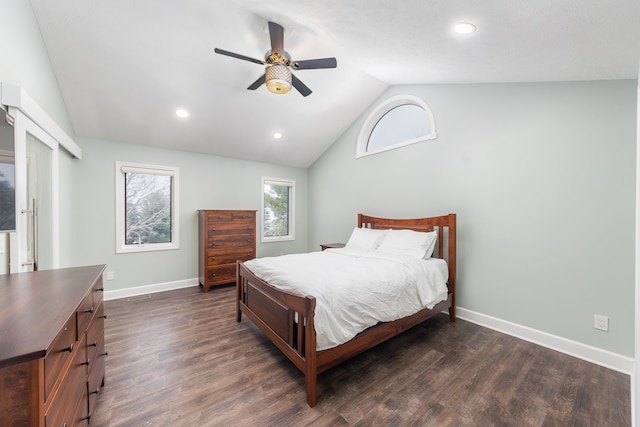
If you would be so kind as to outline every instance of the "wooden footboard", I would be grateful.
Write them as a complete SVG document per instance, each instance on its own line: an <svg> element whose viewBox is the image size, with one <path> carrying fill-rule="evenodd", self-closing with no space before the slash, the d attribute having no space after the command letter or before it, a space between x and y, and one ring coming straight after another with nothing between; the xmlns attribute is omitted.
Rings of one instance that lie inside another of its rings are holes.
<svg viewBox="0 0 640 427"><path fill-rule="evenodd" d="M307 394L307 401L310 406L316 406L316 380L317 376L316 355L316 334L314 324L314 318L316 299L311 296L302 296L275 288L258 278L244 266L241 261L237 261L237 294L236 307L237 321L241 322L242 312L261 329L265 334L305 375Z"/></svg>
<svg viewBox="0 0 640 427"><path fill-rule="evenodd" d="M431 310L426 309L405 318L390 322L380 323L362 332L348 342L333 348L320 351L316 351L316 333L314 323L314 316L316 301L315 297L300 295L278 289L255 276L241 261L237 261L237 294L236 307L237 321L240 322L243 313L261 329L265 334L305 375L307 402L310 406L315 406L317 400L316 387L318 374L364 351L373 347L448 309L451 322L455 321L456 222L455 214L439 217L415 219L386 219L360 215L358 217L360 227L380 228L411 229L418 231L431 231L437 228L439 240L436 256L447 260L449 269L448 298L438 304ZM446 251L444 245L445 235L447 244Z"/></svg>

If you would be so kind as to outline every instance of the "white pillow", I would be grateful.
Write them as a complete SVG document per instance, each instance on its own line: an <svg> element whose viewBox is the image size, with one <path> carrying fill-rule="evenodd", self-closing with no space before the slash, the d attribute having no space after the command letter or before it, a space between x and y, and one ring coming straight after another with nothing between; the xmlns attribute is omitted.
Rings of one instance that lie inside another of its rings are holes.
<svg viewBox="0 0 640 427"><path fill-rule="evenodd" d="M383 240L388 230L384 230L365 228L361 228L355 227L345 246L346 248L368 252L375 251Z"/></svg>
<svg viewBox="0 0 640 427"><path fill-rule="evenodd" d="M384 239L377 249L378 252L384 253L404 255L416 258L430 258L434 251L437 239L437 231L427 232L418 232L411 230L389 230Z"/></svg>

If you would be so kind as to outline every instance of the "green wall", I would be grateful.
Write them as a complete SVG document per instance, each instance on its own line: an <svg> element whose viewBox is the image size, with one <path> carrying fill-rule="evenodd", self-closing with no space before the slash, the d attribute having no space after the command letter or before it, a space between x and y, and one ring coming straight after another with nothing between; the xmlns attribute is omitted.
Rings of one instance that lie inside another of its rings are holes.
<svg viewBox="0 0 640 427"><path fill-rule="evenodd" d="M74 207L74 231L73 262L77 265L101 263L107 264L107 270L114 272L114 280L106 282L104 288L108 291L198 278L198 250L197 209L246 209L259 210L261 202L261 176L292 179L296 182L295 219L295 241L267 243L261 243L258 233L257 253L259 257L307 251L307 170L186 152L152 148L143 146L77 138L77 142L83 150L83 159L77 165ZM180 248L175 250L115 254L115 165L116 161L179 167ZM258 215L258 228L261 223Z"/></svg>
<svg viewBox="0 0 640 427"><path fill-rule="evenodd" d="M410 217L458 213L458 305L466 309L624 355L633 356L636 111L637 80L592 82L409 86L392 87L309 169L310 246L347 239L360 211L375 216ZM420 97L433 109L438 135L437 139L354 160L358 133L369 112L382 100L403 93ZM610 317L610 331L606 333L593 328L594 313Z"/></svg>

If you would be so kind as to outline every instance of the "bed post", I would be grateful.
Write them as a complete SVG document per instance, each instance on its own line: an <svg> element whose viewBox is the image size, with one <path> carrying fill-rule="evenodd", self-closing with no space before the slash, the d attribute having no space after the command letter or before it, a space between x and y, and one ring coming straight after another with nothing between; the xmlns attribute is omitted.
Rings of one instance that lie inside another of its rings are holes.
<svg viewBox="0 0 640 427"><path fill-rule="evenodd" d="M455 322L456 318L455 308L456 306L456 214L448 214L448 243L449 259L447 260L449 269L449 290L452 295L451 307L449 309L450 322Z"/></svg>
<svg viewBox="0 0 640 427"><path fill-rule="evenodd" d="M316 346L316 332L314 322L316 298L305 297L305 311L307 314L305 332L305 378L307 398L307 402L310 407L314 407L316 405L317 397L317 359L316 355L317 351Z"/></svg>

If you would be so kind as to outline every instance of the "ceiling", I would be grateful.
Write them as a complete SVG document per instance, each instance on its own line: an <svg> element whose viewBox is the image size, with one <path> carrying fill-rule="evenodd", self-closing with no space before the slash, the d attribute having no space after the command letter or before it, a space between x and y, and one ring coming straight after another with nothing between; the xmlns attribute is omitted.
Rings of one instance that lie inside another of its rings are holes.
<svg viewBox="0 0 640 427"><path fill-rule="evenodd" d="M640 54L640 1L636 0L405 0L401 2L386 0L134 0L89 1L85 0L31 0L76 136L189 151L304 168L308 167L336 140L389 85L422 84L637 79ZM294 90L285 95L273 95L263 87L253 92L245 89L265 71L261 65L213 53L216 47L262 60L270 47L267 21L279 22L285 29L284 46L294 60L337 57L337 69L293 71L314 92L306 98ZM475 34L464 36L453 33L452 24L463 20L477 25ZM174 115L177 107L191 112L186 120ZM282 132L283 138L274 140L273 132Z"/></svg>

